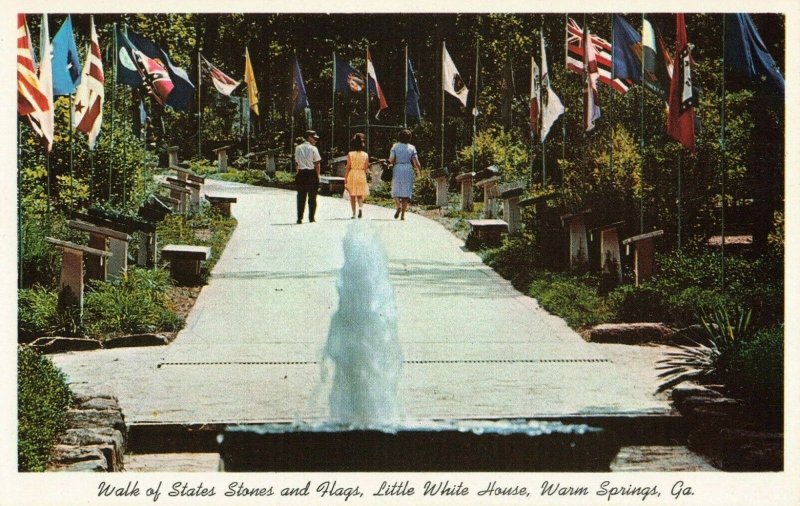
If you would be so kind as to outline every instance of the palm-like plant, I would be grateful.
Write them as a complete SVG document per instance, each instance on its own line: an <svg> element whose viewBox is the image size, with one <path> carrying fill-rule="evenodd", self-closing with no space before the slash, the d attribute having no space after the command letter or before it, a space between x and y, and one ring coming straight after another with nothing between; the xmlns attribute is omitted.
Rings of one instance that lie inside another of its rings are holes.
<svg viewBox="0 0 800 506"><path fill-rule="evenodd" d="M709 314L702 315L700 319L702 330L702 339L695 339L689 336L686 329L677 333L695 344L680 346L678 351L667 354L667 358L660 360L656 369L662 371L658 377L664 379L656 391L661 392L690 379L702 382L724 381L731 372L729 365L731 358L739 346L750 337L751 331L749 327L752 311L748 309L740 308L737 316L734 320L725 309L718 309Z"/></svg>

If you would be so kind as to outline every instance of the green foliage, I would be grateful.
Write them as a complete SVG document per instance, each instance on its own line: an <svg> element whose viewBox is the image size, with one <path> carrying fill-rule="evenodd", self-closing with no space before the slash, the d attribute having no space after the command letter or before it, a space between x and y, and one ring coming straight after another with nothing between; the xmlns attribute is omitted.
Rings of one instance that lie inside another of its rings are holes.
<svg viewBox="0 0 800 506"><path fill-rule="evenodd" d="M518 289L526 291L541 265L540 260L537 255L537 245L535 235L528 233L524 233L516 236L506 237L499 248L486 250L483 255L483 261L502 276L510 281Z"/></svg>
<svg viewBox="0 0 800 506"><path fill-rule="evenodd" d="M752 338L744 342L735 351L730 359L730 374L726 385L748 402L759 406L758 415L777 420L782 423L782 412L784 388L784 330L782 325L759 330Z"/></svg>
<svg viewBox="0 0 800 506"><path fill-rule="evenodd" d="M608 302L615 312L615 319L622 322L672 322L671 309L667 302L665 294L649 286L637 286L626 284L618 287L609 293Z"/></svg>
<svg viewBox="0 0 800 506"><path fill-rule="evenodd" d="M494 164L500 168L502 181L511 181L528 180L530 172L529 148L518 138L514 136L509 132L501 128L488 128L477 133L474 140L475 170L481 170ZM473 150L472 146L467 146L459 151L456 163L461 172L472 172L472 164Z"/></svg>
<svg viewBox="0 0 800 506"><path fill-rule="evenodd" d="M268 186L269 181L265 175L264 171L258 170L238 170L230 167L228 172L220 173L214 176L215 179L219 179L224 181L228 181L258 186Z"/></svg>
<svg viewBox="0 0 800 506"><path fill-rule="evenodd" d="M150 270L131 268L123 279L94 283L86 296L83 319L87 335L103 339L119 335L161 331L169 331L178 330L182 323L170 307L166 292L169 285L168 273L160 269Z"/></svg>
<svg viewBox="0 0 800 506"><path fill-rule="evenodd" d="M528 292L530 296L536 298L541 305L550 312L565 319L570 326L574 328L588 326L611 321L613 317L613 312L606 299L598 295L599 277L595 274L587 274L576 276L541 271L537 273L534 280L530 285Z"/></svg>
<svg viewBox="0 0 800 506"><path fill-rule="evenodd" d="M174 214L168 216L158 225L157 230L160 245L173 244L183 244L203 246L210 246L212 250L212 256L202 267L202 275L207 276L224 250L226 244L236 225L235 219L223 216L206 203L202 203L198 212L190 215Z"/></svg>
<svg viewBox="0 0 800 506"><path fill-rule="evenodd" d="M38 337L59 335L66 336L78 334L80 327L80 316L76 310L68 310L59 306L58 292L37 286L30 289L19 289L18 294L18 323L19 337L23 339L29 339Z"/></svg>
<svg viewBox="0 0 800 506"><path fill-rule="evenodd" d="M705 383L721 383L728 384L735 373L732 364L733 358L752 336L752 330L750 326L751 310L740 309L737 315L732 317L726 309L718 309L701 317L702 337L699 341L686 330L676 333L694 342L694 346L680 346L678 351L667 354L666 358L660 360L656 369L664 371L658 375L662 380L657 391L663 391L689 380Z"/></svg>
<svg viewBox="0 0 800 506"><path fill-rule="evenodd" d="M63 374L53 364L50 360L26 346L17 346L18 368L18 470L22 472L44 471L57 436L64 427L67 409L71 401L71 394Z"/></svg>
<svg viewBox="0 0 800 506"><path fill-rule="evenodd" d="M412 196L415 203L422 205L435 205L436 201L436 186L434 181L430 176L430 172L426 170L422 170L420 176L415 176L413 184Z"/></svg>

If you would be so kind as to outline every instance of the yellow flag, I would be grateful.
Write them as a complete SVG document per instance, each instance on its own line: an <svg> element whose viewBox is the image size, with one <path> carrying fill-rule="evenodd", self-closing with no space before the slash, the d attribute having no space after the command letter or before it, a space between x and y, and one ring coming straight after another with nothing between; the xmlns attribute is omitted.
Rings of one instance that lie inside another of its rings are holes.
<svg viewBox="0 0 800 506"><path fill-rule="evenodd" d="M246 47L245 60L245 72L244 79L247 85L248 91L248 98L250 103L250 107L255 114L259 115L258 104L258 91L249 55L248 49Z"/></svg>

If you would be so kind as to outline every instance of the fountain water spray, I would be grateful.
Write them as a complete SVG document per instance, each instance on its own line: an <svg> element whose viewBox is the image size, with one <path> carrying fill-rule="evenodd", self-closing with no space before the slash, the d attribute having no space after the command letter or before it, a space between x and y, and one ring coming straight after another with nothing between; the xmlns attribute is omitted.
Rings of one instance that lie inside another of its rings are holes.
<svg viewBox="0 0 800 506"><path fill-rule="evenodd" d="M392 424L398 420L401 411L397 393L403 358L398 339L396 309L393 289L390 282L386 255L378 237L369 225L360 222L352 224L344 240L344 261L337 283L339 306L332 319L324 351L325 358L331 360L335 367L330 396L330 420L335 423L358 427Z"/></svg>

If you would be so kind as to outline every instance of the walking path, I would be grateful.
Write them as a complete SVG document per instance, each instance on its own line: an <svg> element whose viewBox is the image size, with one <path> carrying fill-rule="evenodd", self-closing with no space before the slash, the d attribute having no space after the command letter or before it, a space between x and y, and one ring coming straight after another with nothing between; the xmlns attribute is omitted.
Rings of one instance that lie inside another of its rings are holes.
<svg viewBox="0 0 800 506"><path fill-rule="evenodd" d="M521 294L463 247L463 243L436 222L408 213L405 221L393 220L393 210L368 205L359 224L350 219L349 201L320 196L316 223L295 224L295 192L207 180L205 188L209 193L238 197L232 211L239 224L176 340L167 347L76 352L52 356L71 381L108 385L116 392L128 424L170 423L181 424L271 422L324 419L327 412L325 388L320 381L320 358L331 317L337 307L336 275L343 261L342 240L349 226L372 226L386 249L397 302L399 336L405 359L399 393L408 419L561 417L575 415L663 414L671 411L667 401L653 396L657 380L653 365L665 348L586 343L560 319L548 314L532 299Z"/></svg>

